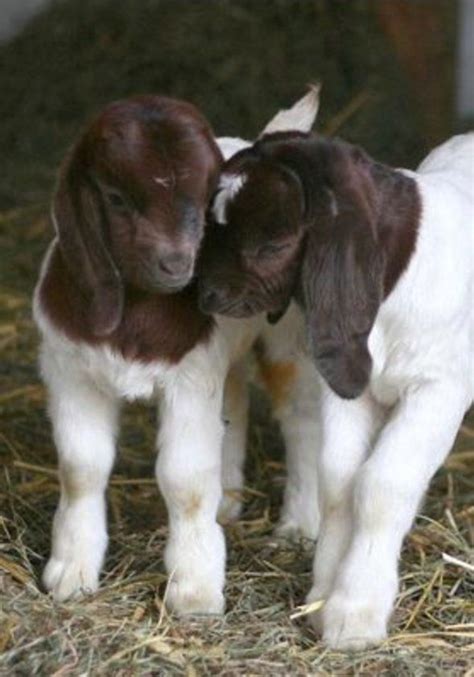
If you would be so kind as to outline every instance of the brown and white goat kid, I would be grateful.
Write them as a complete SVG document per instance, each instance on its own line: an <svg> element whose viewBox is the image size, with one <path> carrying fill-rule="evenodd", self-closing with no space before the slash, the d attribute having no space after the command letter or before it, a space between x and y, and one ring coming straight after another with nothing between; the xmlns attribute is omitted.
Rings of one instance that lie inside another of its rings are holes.
<svg viewBox="0 0 474 677"><path fill-rule="evenodd" d="M42 335L40 360L43 378L49 389L49 405L60 466L61 496L54 520L51 556L44 572L44 583L58 601L96 589L107 543L105 490L114 460L120 401L161 396L157 478L169 511L169 537L165 558L171 577L167 602L172 609L181 613L222 612L226 543L215 517L222 494L221 477L225 488L241 489L247 413L241 359L259 334L269 334L263 318L215 321L198 310L194 276L195 258L202 240L207 204L216 186L222 158L209 126L193 105L162 97L142 97L110 104L85 130L62 166L52 212L57 235L47 254L35 294L34 315ZM309 445L316 445L316 431L308 401L316 390L302 359L294 358L295 318L291 333L279 330L266 340L270 360L282 362L289 367L283 400L294 397L294 407L280 401L280 417L287 443L290 467L282 531L302 530L305 535L316 535L311 517L317 503L315 477L305 475ZM288 112L287 121L296 127L309 128L316 114L317 97L313 95ZM224 417L230 420L224 440L224 458L221 462L223 389L230 365L238 363L227 381ZM227 155L246 144L242 140L223 139L222 148ZM224 516L235 516L240 505L231 501L223 505Z"/></svg>
<svg viewBox="0 0 474 677"><path fill-rule="evenodd" d="M307 601L326 600L322 610L312 618L330 647L359 649L384 638L398 588L397 563L403 539L411 525L430 479L445 459L474 394L474 134L455 137L433 151L415 172L392 169L373 161L361 150L343 142L304 134L274 134L238 154L225 165L213 209L216 222L208 234L200 274L201 308L242 318L258 312L282 313L291 297L297 298L306 315L309 351L325 383L321 403L322 443L318 459L322 521L315 555L313 587Z"/></svg>

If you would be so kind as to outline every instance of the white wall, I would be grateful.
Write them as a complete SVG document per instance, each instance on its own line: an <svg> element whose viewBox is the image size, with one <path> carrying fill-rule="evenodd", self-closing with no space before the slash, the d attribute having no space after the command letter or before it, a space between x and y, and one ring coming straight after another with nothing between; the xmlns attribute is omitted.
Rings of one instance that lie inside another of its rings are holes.
<svg viewBox="0 0 474 677"><path fill-rule="evenodd" d="M31 18L50 2L50 0L0 0L0 43L6 42L22 29L28 21Z"/></svg>
<svg viewBox="0 0 474 677"><path fill-rule="evenodd" d="M474 116L474 0L460 0L459 15L458 61L457 70L457 113L459 117Z"/></svg>

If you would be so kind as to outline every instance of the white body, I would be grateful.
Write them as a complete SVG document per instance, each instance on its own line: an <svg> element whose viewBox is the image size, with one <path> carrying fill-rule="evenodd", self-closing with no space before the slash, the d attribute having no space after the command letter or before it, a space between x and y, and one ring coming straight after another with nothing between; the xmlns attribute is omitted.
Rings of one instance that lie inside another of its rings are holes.
<svg viewBox="0 0 474 677"><path fill-rule="evenodd" d="M45 586L60 600L96 589L107 545L105 491L114 460L120 403L122 399L160 398L160 427L157 443L159 453L156 467L157 479L169 511L169 537L164 560L171 577L167 601L170 608L180 613L221 613L224 607L225 545L223 533L216 519L223 489L242 490L247 418L247 390L245 357L258 335L265 341L267 357L275 366L292 363L292 377L286 385L285 397L275 409L286 441L288 460L288 480L279 532L315 538L318 526L316 462L317 426L313 411L317 408L318 386L313 367L297 345L303 324L300 312L294 307L289 310L288 318L272 329L261 316L247 320L217 318L217 325L208 341L196 346L175 366L160 360L147 364L127 360L107 347L96 347L71 340L51 324L41 306L38 291L50 258L47 254L34 300L34 315L42 335L40 360L42 375L49 391L49 407L60 466L61 496L53 527L52 553L44 573ZM241 502L231 495L223 498L220 517L225 520L238 516ZM226 157L247 144L240 139L224 139L221 144ZM229 423L224 432L223 418ZM313 472L307 473L312 462Z"/></svg>
<svg viewBox="0 0 474 677"><path fill-rule="evenodd" d="M450 451L462 419L474 396L474 133L454 138L433 151L413 175L421 196L422 210L415 252L393 291L381 306L368 342L373 361L373 370L368 389L361 398L353 401L342 400L324 385L322 400L323 441L319 463L320 484L322 495L322 524L315 555L313 587L307 601L327 600L314 621L327 643L336 648L362 648L385 637L387 624L398 588L397 563L403 537L409 529L430 480Z"/></svg>

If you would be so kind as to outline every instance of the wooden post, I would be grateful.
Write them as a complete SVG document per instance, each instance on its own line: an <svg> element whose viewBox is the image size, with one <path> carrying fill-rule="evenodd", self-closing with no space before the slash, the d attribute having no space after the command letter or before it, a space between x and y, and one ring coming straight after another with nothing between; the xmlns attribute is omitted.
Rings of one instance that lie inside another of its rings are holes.
<svg viewBox="0 0 474 677"><path fill-rule="evenodd" d="M393 48L410 84L410 95L414 100L419 115L420 129L428 146L431 147L442 141L452 133L454 117L455 91L455 62L456 16L457 0L372 0L375 11L381 26Z"/></svg>

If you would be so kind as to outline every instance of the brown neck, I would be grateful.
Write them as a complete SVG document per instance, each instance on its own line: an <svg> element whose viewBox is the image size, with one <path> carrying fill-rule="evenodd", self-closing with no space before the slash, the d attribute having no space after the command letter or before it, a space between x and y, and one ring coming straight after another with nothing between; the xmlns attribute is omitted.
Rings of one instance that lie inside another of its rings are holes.
<svg viewBox="0 0 474 677"><path fill-rule="evenodd" d="M43 310L55 327L73 341L86 343L90 345L107 345L116 350L126 359L149 362L161 359L175 364L190 350L199 343L207 340L213 328L213 320L199 311L197 300L197 291L194 283L178 293L167 295L140 291L126 288L123 316L118 328L107 337L95 337L90 325L88 301L64 263L59 247L55 245L47 269L40 288L40 300Z"/></svg>
<svg viewBox="0 0 474 677"><path fill-rule="evenodd" d="M415 180L399 171L374 162L371 167L372 178L378 190L379 196L377 226L379 238L385 257L384 299L390 294L402 274L407 267L415 248L421 211L421 200Z"/></svg>

